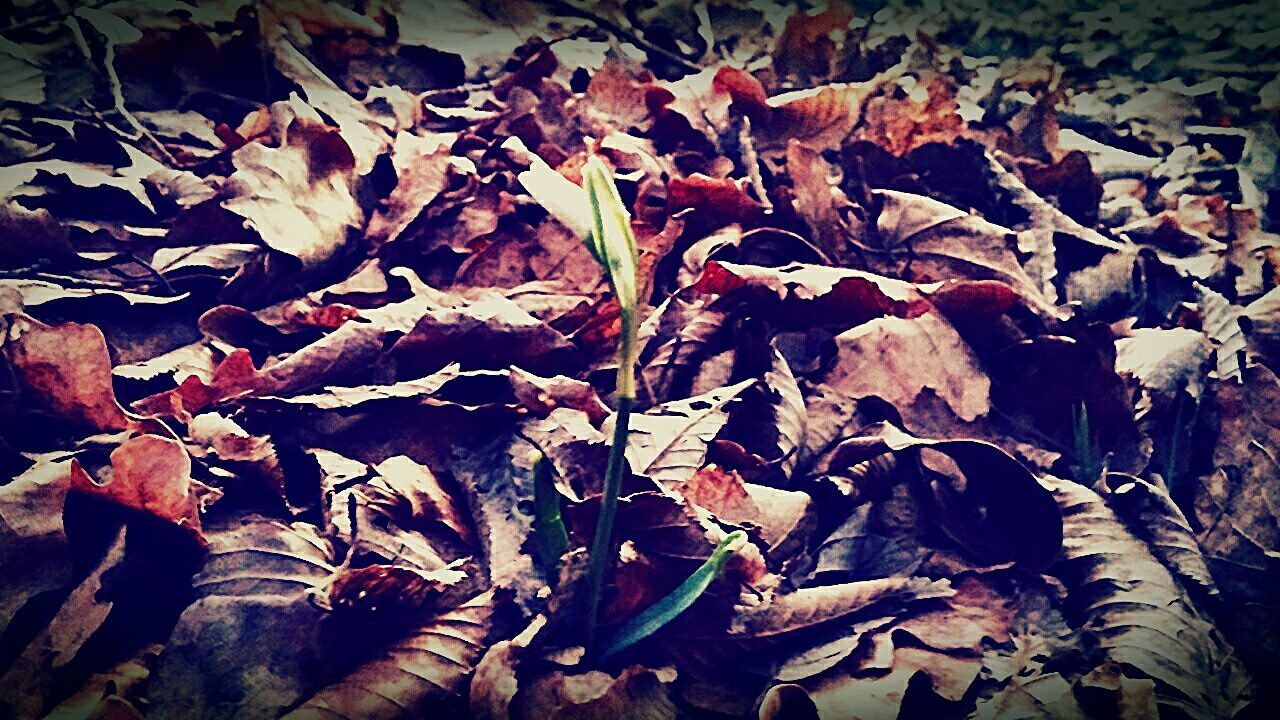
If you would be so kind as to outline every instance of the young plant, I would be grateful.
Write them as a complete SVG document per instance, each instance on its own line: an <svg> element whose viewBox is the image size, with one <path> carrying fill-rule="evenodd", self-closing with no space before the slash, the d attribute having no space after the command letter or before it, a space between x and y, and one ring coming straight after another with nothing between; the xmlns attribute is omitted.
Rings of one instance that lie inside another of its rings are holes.
<svg viewBox="0 0 1280 720"><path fill-rule="evenodd" d="M637 340L638 320L637 251L628 213L618 193L611 172L599 157L591 156L582 170L591 213L591 224L585 243L605 272L619 306L621 329L616 386L617 412L604 481L602 502L589 557L584 619L585 644L590 657L604 661L665 625L692 605L722 573L729 559L747 543L745 534L737 530L720 543L708 560L675 590L631 619L600 649L595 642L605 577L617 550L613 529L623 474L631 411L635 401L635 368L638 353ZM549 536L543 543L546 555L560 555L555 550L561 545L557 506L552 508L549 475L539 475L542 480L538 515Z"/></svg>
<svg viewBox="0 0 1280 720"><path fill-rule="evenodd" d="M583 178L591 210L591 228L586 240L587 247L605 271L620 309L621 334L619 341L616 389L617 403L614 431L604 478L603 497L589 558L584 626L586 646L590 653L594 648L594 641L605 577L612 557L616 554L613 529L625 460L630 414L635 401L635 368L638 352L636 335L638 326L637 249L630 225L630 217L619 195L610 170L599 157L592 155L584 165Z"/></svg>

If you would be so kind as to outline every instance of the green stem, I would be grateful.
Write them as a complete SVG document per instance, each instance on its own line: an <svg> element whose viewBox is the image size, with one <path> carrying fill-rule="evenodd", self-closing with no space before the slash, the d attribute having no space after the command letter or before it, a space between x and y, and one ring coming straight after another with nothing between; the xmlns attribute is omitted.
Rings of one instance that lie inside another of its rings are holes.
<svg viewBox="0 0 1280 720"><path fill-rule="evenodd" d="M602 503L590 552L585 630L586 636L585 644L589 653L593 650L605 575L616 553L613 529L623 472L626 467L625 453L629 431L629 419L635 400L634 369L636 362L636 324L634 311L624 307L621 314L621 331L617 387L618 405L612 441L604 481Z"/></svg>

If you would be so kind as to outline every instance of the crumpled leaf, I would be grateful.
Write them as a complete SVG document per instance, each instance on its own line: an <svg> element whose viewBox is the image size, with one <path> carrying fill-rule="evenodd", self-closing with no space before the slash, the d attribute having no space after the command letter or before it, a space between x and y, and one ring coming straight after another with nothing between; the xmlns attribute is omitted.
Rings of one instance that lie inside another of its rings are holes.
<svg viewBox="0 0 1280 720"><path fill-rule="evenodd" d="M1017 562L1033 568L1043 568L1058 554L1063 538L1062 520L1049 492L1025 466L995 445L977 440L931 440L916 438L884 422L866 428L862 434L847 438L830 450L822 463L829 469L862 467L861 472L870 474L872 462L889 451L918 457L923 480L935 503L936 523L963 548L988 563ZM875 492L870 475L865 492ZM884 469L896 469L892 464Z"/></svg>
<svg viewBox="0 0 1280 720"><path fill-rule="evenodd" d="M100 628L114 606L109 593L103 593L105 577L120 566L123 560L126 530L122 529L108 548L101 560L68 596L52 620L33 640L0 678L13 705L7 710L15 715L37 716L48 701L53 688L54 674L74 661L85 645Z"/></svg>
<svg viewBox="0 0 1280 720"><path fill-rule="evenodd" d="M45 209L29 210L13 200L0 204L0 233L11 239L0 256L0 265L7 267L25 267L43 259L66 261L74 254L74 249L70 242L68 230Z"/></svg>
<svg viewBox="0 0 1280 720"><path fill-rule="evenodd" d="M411 330L392 347L390 355L397 360L401 377L421 376L439 369L450 362L460 362L465 369L489 368L504 369L513 365L534 373L549 374L579 365L581 361L578 349L560 334L526 312L510 300L495 295L461 308L436 310L424 315Z"/></svg>
<svg viewBox="0 0 1280 720"><path fill-rule="evenodd" d="M791 593L775 595L766 602L739 610L732 619L729 631L729 638L740 639L765 640L844 619L879 603L891 604L898 602L949 596L953 592L946 581L935 582L924 578L886 578L861 582L803 588Z"/></svg>
<svg viewBox="0 0 1280 720"><path fill-rule="evenodd" d="M661 305L641 327L638 338L641 349L638 370L638 406L642 407L688 395L692 382L692 374L711 353L716 337L721 333L727 314L713 307L708 297L691 300L674 295Z"/></svg>
<svg viewBox="0 0 1280 720"><path fill-rule="evenodd" d="M899 89L887 83L886 91L866 101L863 111L863 121L858 134L898 157L918 148L932 142L952 142L967 130L958 111L952 79L941 73L923 72L916 75L909 75L898 81Z"/></svg>
<svg viewBox="0 0 1280 720"><path fill-rule="evenodd" d="M354 169L359 176L371 172L375 161L387 143L386 132L360 104L337 85L299 51L290 40L277 36L272 43L276 68L301 87L309 104L336 122L342 137L354 157Z"/></svg>
<svg viewBox="0 0 1280 720"><path fill-rule="evenodd" d="M453 447L450 456L450 472L467 494L467 504L474 522L477 543L488 571L488 578L495 589L512 589L517 606L527 606L545 584L533 561L534 547L532 539L534 494L532 464L529 456L532 446L522 438L500 432L496 437L473 439L471 444Z"/></svg>
<svg viewBox="0 0 1280 720"><path fill-rule="evenodd" d="M102 672L95 672L76 693L62 702L45 716L49 720L85 720L117 717L109 714L115 710L111 707L127 703L129 697L136 697L135 693L150 675L149 661L153 661L162 648L158 645L150 645L142 648L140 652ZM130 716L122 706L120 718L134 718L142 716L135 709Z"/></svg>
<svg viewBox="0 0 1280 720"><path fill-rule="evenodd" d="M128 508L152 515L182 528L204 543L200 515L205 505L219 495L191 477L191 458L180 442L155 435L143 434L129 438L111 453L111 471L103 483L92 477L74 459L71 471L71 486L74 491L103 498Z"/></svg>
<svg viewBox="0 0 1280 720"><path fill-rule="evenodd" d="M1217 382L1215 404L1221 431L1213 451L1213 471L1198 479L1194 494L1194 520L1200 547L1231 611L1220 620L1224 630L1253 669L1262 667L1280 642L1275 609L1280 602L1275 579L1280 563L1276 554L1280 544L1280 498L1277 494L1280 470L1275 460L1280 456L1280 418L1277 414L1280 383L1267 367L1255 365L1243 369L1243 383Z"/></svg>
<svg viewBox="0 0 1280 720"><path fill-rule="evenodd" d="M568 675L558 672L540 678L525 690L521 704L523 716L563 720L585 720L602 717L617 717L638 720L654 720L675 716L677 709L670 696L670 686L676 679L676 671L671 668L650 669L636 664L626 668L616 677L604 672L594 671L578 675Z"/></svg>
<svg viewBox="0 0 1280 720"><path fill-rule="evenodd" d="M879 317L841 333L835 339L838 350L836 361L825 381L827 385L855 398L876 395L899 409L909 430L934 435L950 433L953 428L935 424L925 412L914 411L913 406L923 393L930 392L938 397L953 416L962 422L974 421L990 412L990 382L975 353L950 324L938 312L928 312L914 317Z"/></svg>
<svg viewBox="0 0 1280 720"><path fill-rule="evenodd" d="M415 220L422 211L441 193L447 189L449 167L455 162L450 153L450 145L457 137L451 134L434 134L424 138L402 131L394 140L391 156L397 177L397 185L370 220L365 234L375 242L394 242Z"/></svg>
<svg viewBox="0 0 1280 720"><path fill-rule="evenodd" d="M931 280L958 278L1002 281L1016 289L1021 296L1043 308L1049 308L1036 285L1018 261L1013 234L1009 230L930 198L884 189L874 194L882 203L877 220L879 247L867 256L873 267L894 275Z"/></svg>
<svg viewBox="0 0 1280 720"><path fill-rule="evenodd" d="M469 518L464 516L453 496L445 490L430 469L405 456L394 456L374 466L374 470L392 490L409 501L410 517L416 523L427 524L439 521L465 543L474 542Z"/></svg>
<svg viewBox="0 0 1280 720"><path fill-rule="evenodd" d="M361 226L363 213L353 196L351 174L356 166L352 151L338 131L325 125L315 110L298 100L274 105L273 112L285 127L282 146L274 149L258 143L248 143L232 156L237 169L224 183L222 208L245 219L246 226L256 232L267 247L295 258L307 269L320 266L340 252L346 243L348 230Z"/></svg>
<svg viewBox="0 0 1280 720"><path fill-rule="evenodd" d="M367 371L370 363L381 357L386 330L370 323L344 323L341 327L274 364L256 369L251 355L247 349L235 349L215 367L208 381L196 375L187 376L176 388L138 400L133 406L136 411L148 415L184 419L213 405L235 398L266 395L289 395L347 376Z"/></svg>
<svg viewBox="0 0 1280 720"><path fill-rule="evenodd" d="M726 294L745 287L771 300L775 297L785 318L793 322L809 320L852 325L883 315L913 317L928 309L928 305L911 284L860 271L812 265L793 264L779 268L767 268L710 261L694 288L703 292Z"/></svg>

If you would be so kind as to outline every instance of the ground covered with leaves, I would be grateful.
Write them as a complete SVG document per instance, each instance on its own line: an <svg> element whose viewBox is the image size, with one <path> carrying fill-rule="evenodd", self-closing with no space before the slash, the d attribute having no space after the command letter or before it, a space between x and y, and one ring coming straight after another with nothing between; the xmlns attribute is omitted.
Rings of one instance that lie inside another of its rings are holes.
<svg viewBox="0 0 1280 720"><path fill-rule="evenodd" d="M1186 718L1273 717L1280 621L1280 240L1276 228L1280 23L1266 2L992 7L970 0L903 8L864 3L799 10L761 2L606 3L229 0L191 4L130 0L83 5L9 0L0 43L0 341L0 424L0 717L92 718ZM604 663L584 653L581 596L613 421L619 308L582 238L589 228L581 168L595 154L615 172L640 251L639 385L602 620L606 635L680 585L731 531L744 530L750 542L688 611ZM570 542L559 557L535 531L534 450L544 456Z"/></svg>

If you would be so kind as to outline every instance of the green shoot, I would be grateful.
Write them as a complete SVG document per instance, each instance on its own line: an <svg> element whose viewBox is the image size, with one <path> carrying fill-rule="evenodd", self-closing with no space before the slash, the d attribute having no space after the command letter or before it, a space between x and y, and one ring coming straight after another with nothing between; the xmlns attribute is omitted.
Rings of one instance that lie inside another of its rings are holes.
<svg viewBox="0 0 1280 720"><path fill-rule="evenodd" d="M723 572L729 559L747 543L744 531L738 530L729 534L717 547L710 557L681 584L667 595L628 621L602 648L600 658L603 662L658 630L690 607Z"/></svg>
<svg viewBox="0 0 1280 720"><path fill-rule="evenodd" d="M542 566L554 584L562 557L569 547L569 541L561 515L560 497L554 485L550 463L541 453L534 451L533 456L535 512L534 527L537 543L537 548Z"/></svg>
<svg viewBox="0 0 1280 720"><path fill-rule="evenodd" d="M618 406L610 452L605 474L601 508L589 556L586 607L584 622L585 644L589 652L593 651L595 634L606 573L616 550L613 529L622 477L626 465L625 452L629 430L629 418L635 399L635 367L637 360L637 249L630 225L630 217L619 195L610 171L600 158L592 156L583 167L583 178L591 208L592 230L585 243L605 271L620 308L621 336L619 342L616 390Z"/></svg>
<svg viewBox="0 0 1280 720"><path fill-rule="evenodd" d="M1103 461L1096 437L1090 427L1087 405L1082 401L1073 408L1073 429L1076 463L1074 467L1077 481L1085 485L1091 485L1101 478L1104 470Z"/></svg>

